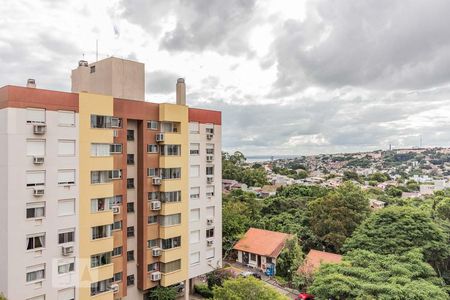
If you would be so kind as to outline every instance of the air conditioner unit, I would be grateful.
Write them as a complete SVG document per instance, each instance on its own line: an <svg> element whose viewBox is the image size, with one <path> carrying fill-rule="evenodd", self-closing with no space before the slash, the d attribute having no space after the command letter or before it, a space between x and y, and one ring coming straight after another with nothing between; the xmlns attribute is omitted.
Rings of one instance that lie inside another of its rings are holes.
<svg viewBox="0 0 450 300"><path fill-rule="evenodd" d="M207 184L212 184L214 181L214 177L212 176L208 176L207 179Z"/></svg>
<svg viewBox="0 0 450 300"><path fill-rule="evenodd" d="M207 242L207 246L210 247L214 245L214 240L212 239L208 239Z"/></svg>
<svg viewBox="0 0 450 300"><path fill-rule="evenodd" d="M161 256L161 248L153 248L152 251L152 255L153 257L157 257Z"/></svg>
<svg viewBox="0 0 450 300"><path fill-rule="evenodd" d="M161 280L161 272L157 271L158 272L154 272L150 274L151 280L152 281L157 281Z"/></svg>
<svg viewBox="0 0 450 300"><path fill-rule="evenodd" d="M155 137L156 142L164 142L164 133L157 133Z"/></svg>
<svg viewBox="0 0 450 300"><path fill-rule="evenodd" d="M112 117L111 120L111 127L114 128L120 128L121 126L120 118L114 117Z"/></svg>
<svg viewBox="0 0 450 300"><path fill-rule="evenodd" d="M161 209L161 201L151 201L151 210L156 211Z"/></svg>
<svg viewBox="0 0 450 300"><path fill-rule="evenodd" d="M208 162L212 162L214 160L214 156L212 155L207 155L206 158L207 163Z"/></svg>
<svg viewBox="0 0 450 300"><path fill-rule="evenodd" d="M41 135L46 133L46 125L44 124L34 124L33 126L33 130L34 134Z"/></svg>
<svg viewBox="0 0 450 300"><path fill-rule="evenodd" d="M210 217L212 218L207 218L207 225L213 225L214 223L214 218Z"/></svg>
<svg viewBox="0 0 450 300"><path fill-rule="evenodd" d="M112 291L114 292L112 293L118 293L119 291L119 285L117 284L111 284L110 289Z"/></svg>
<svg viewBox="0 0 450 300"><path fill-rule="evenodd" d="M33 156L33 163L36 164L43 164L44 162L44 157L39 156L35 156L34 158Z"/></svg>
<svg viewBox="0 0 450 300"><path fill-rule="evenodd" d="M210 133L207 133L206 136L207 139L210 140L214 137L214 134Z"/></svg>
<svg viewBox="0 0 450 300"><path fill-rule="evenodd" d="M62 246L62 254L63 256L67 256L73 253L74 249L73 246Z"/></svg>
<svg viewBox="0 0 450 300"><path fill-rule="evenodd" d="M161 185L161 178L157 177L153 177L155 178L152 178L152 184L155 185Z"/></svg>
<svg viewBox="0 0 450 300"><path fill-rule="evenodd" d="M33 191L33 195L36 196L43 196L45 194L45 190L41 188L42 189L35 188Z"/></svg>
<svg viewBox="0 0 450 300"><path fill-rule="evenodd" d="M112 206L113 215L114 214L120 214L120 206L114 205L116 206Z"/></svg>
<svg viewBox="0 0 450 300"><path fill-rule="evenodd" d="M112 170L111 173L111 179L121 179L122 176L121 171L122 170Z"/></svg>

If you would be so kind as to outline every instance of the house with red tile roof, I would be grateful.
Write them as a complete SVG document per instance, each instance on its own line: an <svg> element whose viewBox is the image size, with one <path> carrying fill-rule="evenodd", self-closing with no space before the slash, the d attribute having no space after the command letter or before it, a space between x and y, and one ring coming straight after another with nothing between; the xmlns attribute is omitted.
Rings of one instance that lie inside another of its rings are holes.
<svg viewBox="0 0 450 300"><path fill-rule="evenodd" d="M300 274L311 273L315 272L320 266L323 263L331 264L332 263L340 263L342 260L342 256L340 255L328 252L315 250L310 250L310 251L305 258L303 264L299 268L297 272Z"/></svg>
<svg viewBox="0 0 450 300"><path fill-rule="evenodd" d="M292 235L284 233L265 230L262 229L250 228L245 234L243 238L236 243L233 249L237 251L237 262L247 266L259 269L265 272L271 263L275 267L277 258L285 246L287 240L293 237Z"/></svg>

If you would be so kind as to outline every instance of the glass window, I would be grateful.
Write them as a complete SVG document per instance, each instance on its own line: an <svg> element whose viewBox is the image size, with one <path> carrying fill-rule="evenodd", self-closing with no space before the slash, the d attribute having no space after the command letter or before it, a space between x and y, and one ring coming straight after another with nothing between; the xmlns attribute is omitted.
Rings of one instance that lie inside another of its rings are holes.
<svg viewBox="0 0 450 300"><path fill-rule="evenodd" d="M150 120L152 121L147 121L147 129L153 130L157 130L158 128L158 121L156 121Z"/></svg>
<svg viewBox="0 0 450 300"><path fill-rule="evenodd" d="M165 250L174 248L182 246L181 245L181 237L179 236L177 237L166 239L161 239L161 248Z"/></svg>
<svg viewBox="0 0 450 300"><path fill-rule="evenodd" d="M206 238L213 238L214 236L214 228L209 228L211 229L207 229L206 232Z"/></svg>
<svg viewBox="0 0 450 300"><path fill-rule="evenodd" d="M108 144L92 143L91 146L91 156L100 157L110 156L111 148L112 145Z"/></svg>
<svg viewBox="0 0 450 300"><path fill-rule="evenodd" d="M127 141L134 141L135 137L134 139L134 130L130 129L127 129Z"/></svg>
<svg viewBox="0 0 450 300"><path fill-rule="evenodd" d="M196 134L199 133L199 123L197 122L191 122L190 121L189 126L190 133Z"/></svg>
<svg viewBox="0 0 450 300"><path fill-rule="evenodd" d="M160 263L160 271L163 273L168 273L176 271L181 269L181 260L179 259L177 260L166 263Z"/></svg>
<svg viewBox="0 0 450 300"><path fill-rule="evenodd" d="M190 190L190 199L199 199L200 197L200 187L191 187Z"/></svg>
<svg viewBox="0 0 450 300"><path fill-rule="evenodd" d="M154 224L158 223L158 216L156 215L152 215L154 216L148 216L148 224Z"/></svg>
<svg viewBox="0 0 450 300"><path fill-rule="evenodd" d="M149 264L148 263L147 271L150 272L158 271L159 269L159 263L157 262Z"/></svg>
<svg viewBox="0 0 450 300"><path fill-rule="evenodd" d="M190 234L190 244L200 243L198 242L200 242L200 230L194 230L196 231L191 231Z"/></svg>
<svg viewBox="0 0 450 300"><path fill-rule="evenodd" d="M160 154L164 156L177 156L181 155L181 145L162 145L160 148Z"/></svg>
<svg viewBox="0 0 450 300"><path fill-rule="evenodd" d="M61 230L58 234L58 244L62 244L67 243L74 242L75 232L75 230L73 229L64 229L66 230Z"/></svg>
<svg viewBox="0 0 450 300"><path fill-rule="evenodd" d="M45 217L45 202L32 202L26 204L26 218L29 219L37 218L41 218Z"/></svg>
<svg viewBox="0 0 450 300"><path fill-rule="evenodd" d="M118 153L122 153L122 144L111 144L110 147L110 153L114 153L112 154Z"/></svg>
<svg viewBox="0 0 450 300"><path fill-rule="evenodd" d="M27 250L31 250L44 248L45 246L45 233L37 233L39 234L27 235Z"/></svg>
<svg viewBox="0 0 450 300"><path fill-rule="evenodd" d="M158 239L154 239L152 240L148 240L148 246L147 244L148 248L152 249L151 248L159 247L160 245L160 241Z"/></svg>
<svg viewBox="0 0 450 300"><path fill-rule="evenodd" d="M215 256L215 248L208 248L206 251L206 259L213 259Z"/></svg>
<svg viewBox="0 0 450 300"><path fill-rule="evenodd" d="M58 262L58 274L65 274L71 272L73 272L75 268L75 260L74 258L69 260L64 260L60 262Z"/></svg>
<svg viewBox="0 0 450 300"><path fill-rule="evenodd" d="M190 146L190 155L199 155L200 151L200 144L198 143L191 143Z"/></svg>
<svg viewBox="0 0 450 300"><path fill-rule="evenodd" d="M118 272L117 274L116 272L113 276L113 280L114 282L118 282L122 280L122 272Z"/></svg>
<svg viewBox="0 0 450 300"><path fill-rule="evenodd" d="M158 145L154 144L148 144L147 147L147 152L150 153L158 153Z"/></svg>
<svg viewBox="0 0 450 300"><path fill-rule="evenodd" d="M135 163L134 154L127 154L127 164L130 165L134 165Z"/></svg>
<svg viewBox="0 0 450 300"><path fill-rule="evenodd" d="M127 228L127 237L133 237L135 236L134 227L135 226L130 226L128 227Z"/></svg>
<svg viewBox="0 0 450 300"><path fill-rule="evenodd" d="M176 202L180 202L181 200L181 191L174 191L170 192L161 192L160 194L160 198L161 202L165 203Z"/></svg>
<svg viewBox="0 0 450 300"><path fill-rule="evenodd" d="M162 215L159 217L160 225L162 226L166 226L179 225L181 222L181 215L179 212L178 214L166 215Z"/></svg>
<svg viewBox="0 0 450 300"><path fill-rule="evenodd" d="M26 282L32 282L45 279L45 264L40 264L42 265L38 265L26 268Z"/></svg>
<svg viewBox="0 0 450 300"><path fill-rule="evenodd" d="M134 202L128 202L127 205L127 213L134 213L135 211L134 206Z"/></svg>
<svg viewBox="0 0 450 300"><path fill-rule="evenodd" d="M104 225L102 226L98 226L92 227L92 238L93 240L103 238L110 237L111 235L112 225Z"/></svg>
<svg viewBox="0 0 450 300"><path fill-rule="evenodd" d="M123 249L122 246L117 247L113 248L112 255L113 256L121 256L122 254Z"/></svg>
<svg viewBox="0 0 450 300"><path fill-rule="evenodd" d="M150 177L155 177L159 176L159 169L157 168L148 168L147 171L147 175Z"/></svg>
<svg viewBox="0 0 450 300"><path fill-rule="evenodd" d="M199 177L200 175L200 166L198 165L191 165L190 168L190 174L189 174L191 178Z"/></svg>
<svg viewBox="0 0 450 300"><path fill-rule="evenodd" d="M71 185L75 184L75 176L76 178L75 170L73 169L67 169L65 170L58 170L58 185Z"/></svg>
<svg viewBox="0 0 450 300"><path fill-rule="evenodd" d="M135 284L135 279L134 274L127 276L127 286L130 286Z"/></svg>
<svg viewBox="0 0 450 300"><path fill-rule="evenodd" d="M29 187L40 186L44 186L45 184L45 171L27 171L26 174L26 186Z"/></svg>
<svg viewBox="0 0 450 300"><path fill-rule="evenodd" d="M196 209L191 209L190 212L190 221L198 221L200 218L200 209L198 208Z"/></svg>
<svg viewBox="0 0 450 300"><path fill-rule="evenodd" d="M91 199L91 212L94 213L98 212L109 211L111 210L113 205L114 205L114 197L109 197L107 198L103 198Z"/></svg>
<svg viewBox="0 0 450 300"><path fill-rule="evenodd" d="M127 178L127 189L134 189L135 187L134 182L134 178Z"/></svg>
<svg viewBox="0 0 450 300"><path fill-rule="evenodd" d="M110 291L112 282L113 279L111 278L109 279L108 279L96 282L91 284L91 296Z"/></svg>
<svg viewBox="0 0 450 300"><path fill-rule="evenodd" d="M111 264L112 260L111 261L112 252L104 252L106 253L102 253L94 255L91 256L91 268L97 267L109 264Z"/></svg>
<svg viewBox="0 0 450 300"><path fill-rule="evenodd" d="M112 226L112 230L121 230L122 228L122 221L120 220L118 221L113 222Z"/></svg>
<svg viewBox="0 0 450 300"><path fill-rule="evenodd" d="M128 263L129 261L133 261L135 260L134 255L134 250L129 250L131 251L127 251L127 259Z"/></svg>
<svg viewBox="0 0 450 300"><path fill-rule="evenodd" d="M195 252L190 254L190 265L194 265L199 263L200 261L200 252Z"/></svg>
<svg viewBox="0 0 450 300"><path fill-rule="evenodd" d="M27 123L38 124L45 124L46 116L45 109L39 109L31 108L27 108L26 115L26 120Z"/></svg>
<svg viewBox="0 0 450 300"><path fill-rule="evenodd" d="M181 168L164 168L159 170L161 170L161 175L162 179L177 179L181 178Z"/></svg>

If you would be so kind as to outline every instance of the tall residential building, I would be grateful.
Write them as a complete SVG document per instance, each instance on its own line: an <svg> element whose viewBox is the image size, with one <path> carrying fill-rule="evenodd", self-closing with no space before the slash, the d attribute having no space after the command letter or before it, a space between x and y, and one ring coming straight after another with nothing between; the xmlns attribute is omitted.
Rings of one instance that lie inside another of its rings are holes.
<svg viewBox="0 0 450 300"><path fill-rule="evenodd" d="M184 79L179 79L176 85L177 97L176 104L144 102L145 84L143 64L115 58L109 58L92 64L80 60L78 68L72 71L72 93L37 89L31 79L26 87L8 86L0 88L0 177L0 198L2 202L0 213L0 291L12 300L127 299L145 299L150 290L158 286L166 287L183 283L188 297L190 279L221 266L221 112L190 108L186 104Z"/></svg>

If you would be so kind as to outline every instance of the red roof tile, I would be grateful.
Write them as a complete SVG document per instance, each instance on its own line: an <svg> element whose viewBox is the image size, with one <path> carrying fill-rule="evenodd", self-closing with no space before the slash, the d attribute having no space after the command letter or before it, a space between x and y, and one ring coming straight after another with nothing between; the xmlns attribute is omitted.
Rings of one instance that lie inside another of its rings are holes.
<svg viewBox="0 0 450 300"><path fill-rule="evenodd" d="M245 234L241 240L237 242L233 249L246 252L253 253L258 255L276 258L279 255L285 244L286 240L292 236L288 234L284 233L265 230L253 228L250 228Z"/></svg>
<svg viewBox="0 0 450 300"><path fill-rule="evenodd" d="M314 271L318 269L322 263L340 263L342 260L342 256L337 254L327 252L323 251L314 250L310 250L310 251L305 258L303 265L300 266L298 270L299 274L301 271L302 273L307 272L309 273Z"/></svg>

